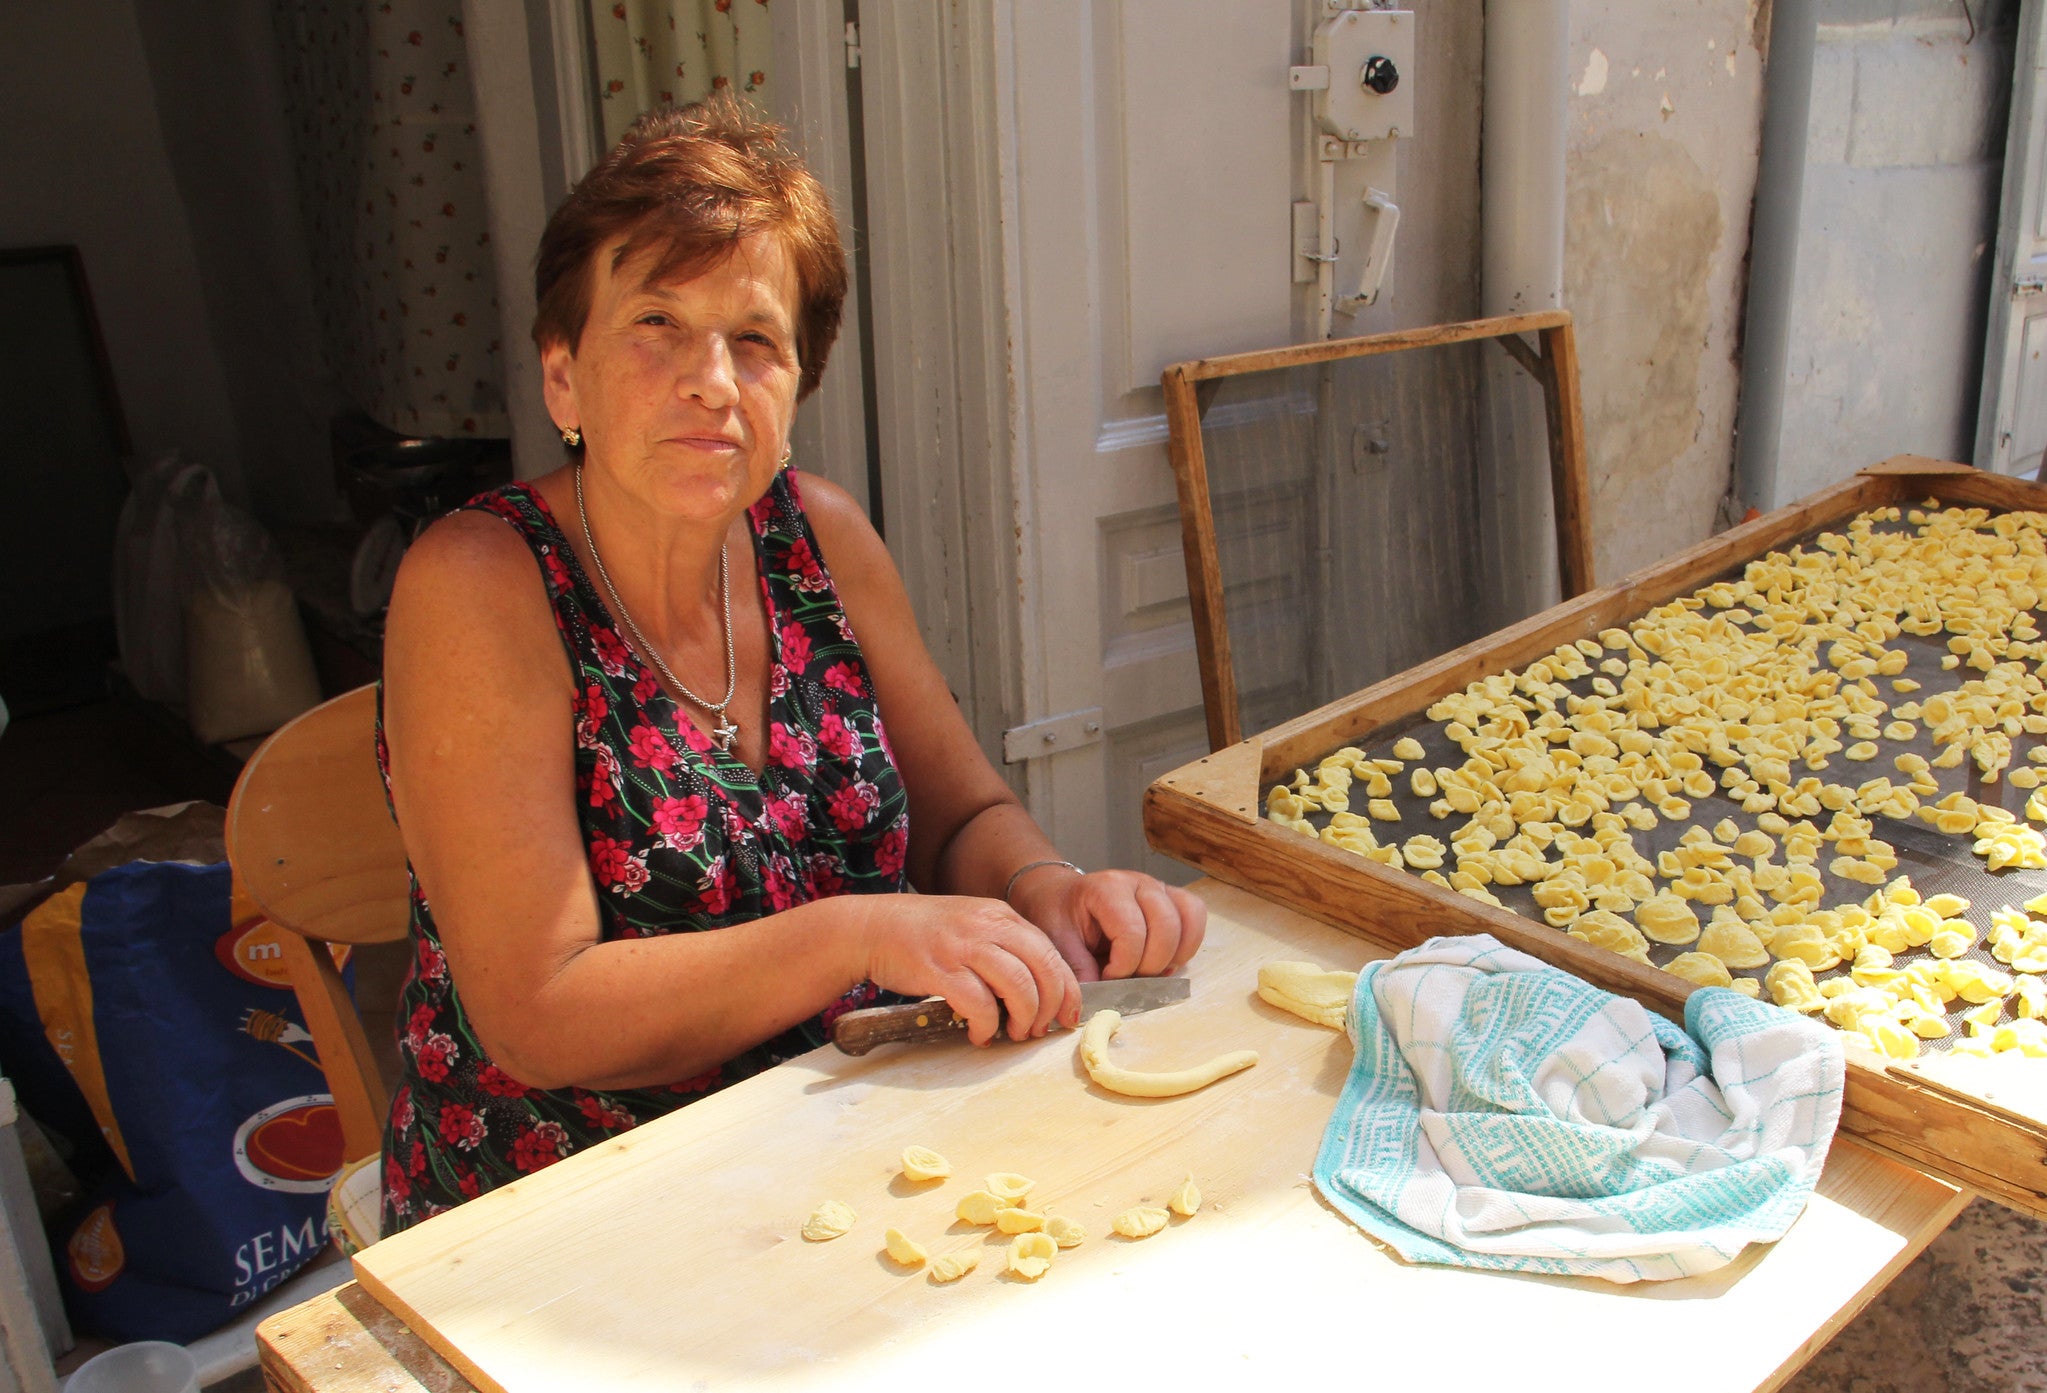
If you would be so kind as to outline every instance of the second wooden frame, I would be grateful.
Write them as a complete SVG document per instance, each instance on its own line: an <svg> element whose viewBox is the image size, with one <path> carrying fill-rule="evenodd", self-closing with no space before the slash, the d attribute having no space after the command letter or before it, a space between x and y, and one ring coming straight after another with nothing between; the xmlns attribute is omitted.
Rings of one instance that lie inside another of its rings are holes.
<svg viewBox="0 0 2047 1393"><path fill-rule="evenodd" d="M1532 375L1543 390L1561 590L1567 600L1594 588L1583 420L1573 323L1567 310L1483 319L1180 362L1167 367L1161 375L1207 728L1211 750L1221 750L1243 739L1204 439L1199 384L1255 373L1491 339ZM1536 333L1540 351L1521 335Z"/></svg>

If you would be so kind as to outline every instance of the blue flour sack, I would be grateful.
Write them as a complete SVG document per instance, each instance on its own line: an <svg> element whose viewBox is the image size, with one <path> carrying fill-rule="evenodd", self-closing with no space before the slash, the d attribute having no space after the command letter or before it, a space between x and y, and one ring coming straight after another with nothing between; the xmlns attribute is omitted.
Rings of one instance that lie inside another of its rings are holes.
<svg viewBox="0 0 2047 1393"><path fill-rule="evenodd" d="M285 973L278 934L252 902L232 897L228 866L132 862L61 889L0 936L0 1063L32 1115L76 1145L87 1194L67 1221L52 1228L58 1271L74 1326L109 1339L194 1339L221 1325L316 1255L325 1244L325 1196L344 1153L339 1119ZM83 1162L97 1153L109 1161L94 1178Z"/></svg>

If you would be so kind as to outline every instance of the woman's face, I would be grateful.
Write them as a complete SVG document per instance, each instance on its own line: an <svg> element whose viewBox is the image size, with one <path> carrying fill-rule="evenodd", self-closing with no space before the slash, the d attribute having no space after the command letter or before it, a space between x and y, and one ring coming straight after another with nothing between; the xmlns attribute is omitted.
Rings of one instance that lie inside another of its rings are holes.
<svg viewBox="0 0 2047 1393"><path fill-rule="evenodd" d="M587 461L649 508L679 520L711 522L730 519L765 493L779 464L793 417L800 372L795 333L798 283L791 259L780 237L764 232L744 239L726 258L688 280L647 280L659 253L646 251L613 269L614 241L593 256L591 309L578 345L552 344L543 351L544 393L554 421L582 431Z"/></svg>

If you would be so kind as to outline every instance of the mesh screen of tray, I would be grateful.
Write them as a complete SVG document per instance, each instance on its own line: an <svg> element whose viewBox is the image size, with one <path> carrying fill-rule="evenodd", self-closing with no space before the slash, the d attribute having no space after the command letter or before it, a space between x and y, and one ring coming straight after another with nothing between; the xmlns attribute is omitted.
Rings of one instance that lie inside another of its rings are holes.
<svg viewBox="0 0 2047 1393"><path fill-rule="evenodd" d="M1358 690L1533 614L1557 599L1543 392L1496 342L1475 341L1423 347L1316 366L1272 369L1203 382L1201 429L1242 730L1258 731ZM1134 611L1104 615L1112 638L1140 642L1138 624L1165 623L1165 618L1136 619Z"/></svg>
<svg viewBox="0 0 2047 1393"><path fill-rule="evenodd" d="M1993 871L1971 851L1972 838L1945 836L1920 820L1902 821L1873 815L1873 836L1891 844L1899 860L1886 879L1906 874L1923 897L1949 891L1970 901L1965 917L1977 931L1978 943L1965 956L2007 973L1986 948L1991 912L2047 892L2047 872ZM1372 757L1390 757L1391 746L1404 736L1416 739L1426 752L1391 779L1400 822L1372 822L1382 846L1427 833L1446 843L1470 818L1457 812L1438 820L1427 811L1430 799L1414 796L1407 781L1414 768L1455 768L1468 758L1438 723L1421 716L1378 729L1364 749ZM1930 636L1900 634L1886 645L1911 653L1906 675L1923 685L1909 694L1893 692L1889 678L1876 678L1881 699L1893 706L1957 690L1964 680L1982 675L1966 667L1942 670L1947 633ZM1930 760L1942 750L1918 722L1910 742L1878 737L1879 756L1867 762L1850 761L1837 751L1826 769L1811 772L1795 760L1794 779L1810 775L1852 787L1881 774L1900 784L1909 780L1893 764L1898 755L1912 750ZM1744 832L1756 828L1756 817L1717 789L1709 798L1691 799L1692 815L1676 822L1660 817L1652 831L1629 830L1636 850L1652 862L1694 825L1710 829L1728 817ZM1931 769L1942 788L1926 804L1959 789L1983 804L2005 807L2022 821L2030 793L2004 780L1986 784L1972 760L1954 769ZM1825 844L1817 868L1825 885L1821 909L1862 902L1878 887L1837 877L1828 868L1832 844ZM1532 885L1487 887L1509 908L1551 932L1533 898ZM1969 1032L1960 1015L1974 1006L1958 997L1949 1010L1950 1036L1920 1043L1923 1055L1936 1055ZM2014 736L2011 770L2030 765L2027 750L2047 742L2030 735ZM1660 967L1692 948L1650 942L1651 960ZM1591 696L1593 674L1563 683L1574 695ZM1747 561L1699 584L1692 593L1741 574ZM1845 523L1817 529L1776 549L1787 551ZM1924 948L1896 955L1900 967L1930 957ZM1820 981L1849 973L1850 962L1813 976ZM1321 830L1331 815L1315 811L1309 819ZM1761 980L1767 968L1729 971ZM1909 530L1909 524L1881 524L1878 530ZM1454 854L1446 853L1444 874L1454 869ZM2035 610L2036 625L2047 632L2047 619ZM1703 925L1712 909L1695 905ZM1352 811L1363 811L1361 786ZM1718 778L1720 770L1708 760L1706 768ZM1822 826L1831 812L1811 820ZM1658 877L1659 892L1669 884Z"/></svg>

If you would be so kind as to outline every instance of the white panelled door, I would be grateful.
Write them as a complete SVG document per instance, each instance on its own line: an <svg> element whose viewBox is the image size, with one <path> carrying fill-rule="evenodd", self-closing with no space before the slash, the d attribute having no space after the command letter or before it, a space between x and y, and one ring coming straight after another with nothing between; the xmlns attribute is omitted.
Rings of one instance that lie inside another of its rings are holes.
<svg viewBox="0 0 2047 1393"><path fill-rule="evenodd" d="M2039 4L2022 7L2006 151L1997 253L1994 267L1974 463L1980 468L2031 477L2038 473L2047 444L2047 21Z"/></svg>
<svg viewBox="0 0 2047 1393"><path fill-rule="evenodd" d="M1299 46L1293 0L993 0L1009 322L1025 730L1009 741L1011 756L1028 754L1026 788L1034 812L1066 853L1085 864L1139 866L1184 878L1184 870L1144 849L1139 798L1152 778L1207 752L1158 372L1181 358L1284 344L1296 336L1290 243L1297 132L1286 75Z"/></svg>
<svg viewBox="0 0 2047 1393"><path fill-rule="evenodd" d="M860 0L857 23L866 238L871 264L874 394L884 535L902 571L927 642L986 751L1007 769L1063 853L1088 866L1140 866L1184 878L1186 871L1144 849L1141 792L1154 777L1207 751L1159 380L1164 365L1189 357L1284 344L1298 337L1307 300L1292 283L1292 208L1305 139L1304 113L1286 82L1315 0Z"/></svg>

